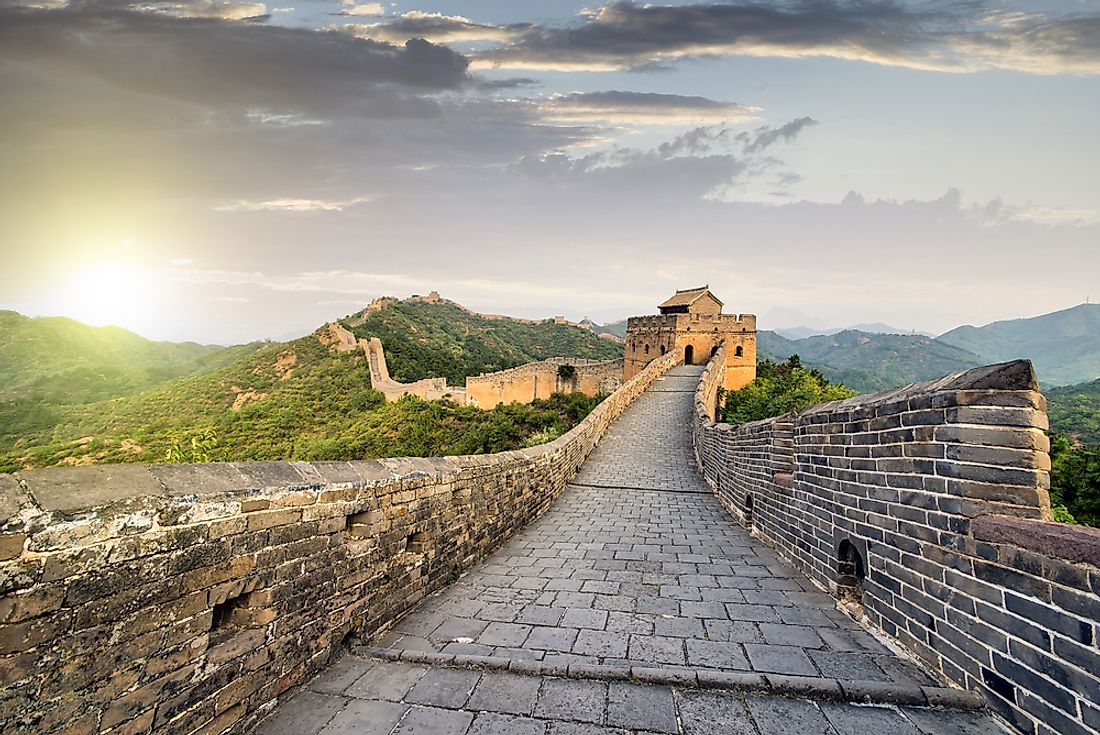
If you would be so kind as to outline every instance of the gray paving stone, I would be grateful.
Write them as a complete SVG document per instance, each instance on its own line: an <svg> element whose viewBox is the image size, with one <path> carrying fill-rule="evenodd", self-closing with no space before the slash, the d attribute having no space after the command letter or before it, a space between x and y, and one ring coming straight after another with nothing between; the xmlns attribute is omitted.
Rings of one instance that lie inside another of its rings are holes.
<svg viewBox="0 0 1100 735"><path fill-rule="evenodd" d="M758 627L766 642L770 644L781 645L792 645L807 648L822 648L825 644L814 628L784 624L768 623L759 623Z"/></svg>
<svg viewBox="0 0 1100 735"><path fill-rule="evenodd" d="M531 632L532 626L505 622L491 622L477 638L476 642L483 645L496 646L521 646Z"/></svg>
<svg viewBox="0 0 1100 735"><path fill-rule="evenodd" d="M452 708L460 708L464 706L481 675L479 672L461 669L439 668L430 668L405 695L406 702Z"/></svg>
<svg viewBox="0 0 1100 735"><path fill-rule="evenodd" d="M623 731L619 729L606 728L588 724L555 721L550 723L549 730L549 735L622 735Z"/></svg>
<svg viewBox="0 0 1100 735"><path fill-rule="evenodd" d="M551 719L565 719L598 724L603 723L608 684L599 681L553 678L545 678L535 711L535 716Z"/></svg>
<svg viewBox="0 0 1100 735"><path fill-rule="evenodd" d="M309 684L307 688L315 692L331 694L341 694L352 684L365 674L371 667L370 663L357 657L345 655L327 669L317 676Z"/></svg>
<svg viewBox="0 0 1100 735"><path fill-rule="evenodd" d="M853 733L872 733L876 735L920 735L920 731L897 708L889 707L856 706L848 704L822 703L818 706L834 727L842 734Z"/></svg>
<svg viewBox="0 0 1100 735"><path fill-rule="evenodd" d="M255 731L255 735L316 735L345 705L346 700L340 697L306 690L301 692L277 708L273 713L263 720Z"/></svg>
<svg viewBox="0 0 1100 735"><path fill-rule="evenodd" d="M432 707L413 706L407 713L394 731L394 735L462 735L467 732L474 716L468 712Z"/></svg>
<svg viewBox="0 0 1100 735"><path fill-rule="evenodd" d="M762 735L835 735L836 731L815 703L807 700L779 697L747 696L745 702ZM868 730L868 735L878 735Z"/></svg>
<svg viewBox="0 0 1100 735"><path fill-rule="evenodd" d="M409 690L427 671L427 667L394 662L376 662L371 665L369 671L358 679L344 691L345 695L349 697L395 701L401 701Z"/></svg>
<svg viewBox="0 0 1100 735"><path fill-rule="evenodd" d="M743 646L754 671L796 675L813 676L817 675L817 671L803 649L793 646L786 646L748 643Z"/></svg>
<svg viewBox="0 0 1100 735"><path fill-rule="evenodd" d="M684 647L684 639L658 636L650 636L632 635L629 639L628 660L659 664L683 665L686 663Z"/></svg>
<svg viewBox="0 0 1100 735"><path fill-rule="evenodd" d="M924 735L1008 735L1009 731L984 713L948 711L926 708L907 708L902 708L903 713Z"/></svg>
<svg viewBox="0 0 1100 735"><path fill-rule="evenodd" d="M857 679L873 681L889 681L890 679L868 654L859 653L824 651L811 650L807 652L820 671L822 676L840 679Z"/></svg>
<svg viewBox="0 0 1100 735"><path fill-rule="evenodd" d="M488 622L471 619L459 618L455 617L447 619L432 632L430 637L439 640L454 641L461 638L475 639L488 626Z"/></svg>
<svg viewBox="0 0 1100 735"><path fill-rule="evenodd" d="M525 676L501 672L485 672L475 687L466 707L472 710L486 710L496 712L523 715L532 714L542 681L536 676Z"/></svg>
<svg viewBox="0 0 1100 735"><path fill-rule="evenodd" d="M469 735L544 735L548 723L530 718L491 713L478 714L468 732Z"/></svg>
<svg viewBox="0 0 1100 735"><path fill-rule="evenodd" d="M607 714L607 724L616 727L664 733L678 733L676 710L671 689L662 686L640 685L616 681L609 683Z"/></svg>
<svg viewBox="0 0 1100 735"><path fill-rule="evenodd" d="M691 666L728 670L747 670L751 667L739 643L732 642L690 639L686 641L687 663Z"/></svg>
<svg viewBox="0 0 1100 735"><path fill-rule="evenodd" d="M678 692L676 697L684 735L713 735L717 733L724 735L755 735L756 730L743 704L735 694L708 692L689 692Z"/></svg>
<svg viewBox="0 0 1100 735"><path fill-rule="evenodd" d="M566 628L534 627L525 642L525 648L537 649L548 651L567 652L571 651L579 633L578 629Z"/></svg>
<svg viewBox="0 0 1100 735"><path fill-rule="evenodd" d="M628 640L626 634L603 631L581 630L578 634L572 650L575 654L592 656L621 658L627 655Z"/></svg>
<svg viewBox="0 0 1100 735"><path fill-rule="evenodd" d="M373 700L353 700L330 721L321 732L321 735L388 735L410 707L406 704Z"/></svg>
<svg viewBox="0 0 1100 735"><path fill-rule="evenodd" d="M582 629L599 630L603 630L606 625L608 617L608 612L604 610L588 609L567 609L564 614L560 623L561 626Z"/></svg>

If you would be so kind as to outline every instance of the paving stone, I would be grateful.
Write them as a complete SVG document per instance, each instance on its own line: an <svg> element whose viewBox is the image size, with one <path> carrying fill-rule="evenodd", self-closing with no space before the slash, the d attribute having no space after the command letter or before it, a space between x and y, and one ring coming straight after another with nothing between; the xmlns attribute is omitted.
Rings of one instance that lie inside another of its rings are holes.
<svg viewBox="0 0 1100 735"><path fill-rule="evenodd" d="M1008 735L1009 731L1001 726L985 713L952 711L927 708L913 708L907 707L902 709L903 714L925 735Z"/></svg>
<svg viewBox="0 0 1100 735"><path fill-rule="evenodd" d="M464 706L481 675L475 671L445 668L430 668L405 695L405 702L454 708L459 708Z"/></svg>
<svg viewBox="0 0 1100 735"><path fill-rule="evenodd" d="M560 623L561 626L581 629L602 630L605 628L608 617L608 612L603 610L589 609L567 609L564 614Z"/></svg>
<svg viewBox="0 0 1100 735"><path fill-rule="evenodd" d="M477 638L477 643L492 646L521 646L531 631L531 626L504 622L491 622Z"/></svg>
<svg viewBox="0 0 1100 735"><path fill-rule="evenodd" d="M676 710L671 689L663 686L641 685L615 681L609 683L607 714L607 724L616 727L664 733L678 733Z"/></svg>
<svg viewBox="0 0 1100 735"><path fill-rule="evenodd" d="M817 676L817 671L803 649L793 646L786 646L748 643L743 645L753 669L757 671L794 675Z"/></svg>
<svg viewBox="0 0 1100 735"><path fill-rule="evenodd" d="M602 631L580 630L572 650L575 654L603 657L614 657L621 658L627 655L628 640L626 634Z"/></svg>
<svg viewBox="0 0 1100 735"><path fill-rule="evenodd" d="M394 735L462 735L466 733L474 717L472 713L432 707L413 706L407 713L394 731Z"/></svg>
<svg viewBox="0 0 1100 735"><path fill-rule="evenodd" d="M378 662L371 665L369 671L344 690L345 695L349 697L395 701L401 701L405 695L427 670L425 666L395 662Z"/></svg>
<svg viewBox="0 0 1100 735"><path fill-rule="evenodd" d="M819 648L825 645L821 638L814 628L786 624L766 623L759 623L758 627L766 642L770 644L783 645L792 645L807 648Z"/></svg>
<svg viewBox="0 0 1100 735"><path fill-rule="evenodd" d="M629 639L629 647L627 656L629 660L659 664L685 665L684 639L656 636L648 636L632 635Z"/></svg>
<svg viewBox="0 0 1100 735"><path fill-rule="evenodd" d="M573 679L545 678L535 711L537 717L552 719L566 719L599 724L604 721L604 712L608 686L605 682Z"/></svg>
<svg viewBox="0 0 1100 735"><path fill-rule="evenodd" d="M515 622L524 624L544 626L555 626L559 625L564 614L565 610L561 608L537 605L528 605L515 617Z"/></svg>
<svg viewBox="0 0 1100 735"><path fill-rule="evenodd" d="M779 697L750 696L746 697L745 703L760 731L761 735L834 735L836 731L815 703L807 700ZM868 735L878 735L868 730Z"/></svg>
<svg viewBox="0 0 1100 735"><path fill-rule="evenodd" d="M616 729L601 727L589 724L556 721L550 723L549 730L549 735L622 735L622 729Z"/></svg>
<svg viewBox="0 0 1100 735"><path fill-rule="evenodd" d="M442 623L432 632L431 637L438 640L454 641L461 638L474 639L481 634L488 625L485 621L461 618L449 618Z"/></svg>
<svg viewBox="0 0 1100 735"><path fill-rule="evenodd" d="M371 664L365 660L352 656L345 655L309 683L308 689L317 692L331 694L341 694L352 684L369 671Z"/></svg>
<svg viewBox="0 0 1100 735"><path fill-rule="evenodd" d="M920 732L914 724L904 717L897 708L889 707L856 706L848 704L823 703L818 706L833 726L841 733L849 733L864 732L876 735L920 735Z"/></svg>
<svg viewBox="0 0 1100 735"><path fill-rule="evenodd" d="M541 682L539 677L499 672L487 672L481 677L465 707L472 710L486 710L497 712L524 715L531 714L538 696Z"/></svg>
<svg viewBox="0 0 1100 735"><path fill-rule="evenodd" d="M321 735L389 735L402 716L409 710L409 705L400 703L371 700L353 700L330 721L321 732Z"/></svg>
<svg viewBox="0 0 1100 735"><path fill-rule="evenodd" d="M483 713L478 715L468 731L468 735L544 735L547 728L547 723L535 719L490 713Z"/></svg>
<svg viewBox="0 0 1100 735"><path fill-rule="evenodd" d="M316 735L345 705L346 700L340 697L306 690L302 691L279 707L269 716L262 721L256 731L256 735Z"/></svg>
<svg viewBox="0 0 1100 735"><path fill-rule="evenodd" d="M739 643L731 642L690 639L686 641L687 663L691 666L729 670L747 670L751 667Z"/></svg>
<svg viewBox="0 0 1100 735"><path fill-rule="evenodd" d="M564 628L534 627L523 645L527 648L549 651L566 652L571 651L579 633L578 629Z"/></svg>
<svg viewBox="0 0 1100 735"><path fill-rule="evenodd" d="M871 655L860 653L840 652L811 650L807 652L823 676L840 679L879 681L888 681L891 679L875 663Z"/></svg>
<svg viewBox="0 0 1100 735"><path fill-rule="evenodd" d="M684 735L713 735L718 732L724 735L755 735L756 730L743 704L735 694L687 691L678 693L676 697Z"/></svg>

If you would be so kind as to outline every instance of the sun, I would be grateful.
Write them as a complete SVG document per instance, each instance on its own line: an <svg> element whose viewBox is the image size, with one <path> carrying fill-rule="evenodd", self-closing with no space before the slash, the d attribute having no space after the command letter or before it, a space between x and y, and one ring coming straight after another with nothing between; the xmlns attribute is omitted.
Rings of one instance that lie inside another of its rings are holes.
<svg viewBox="0 0 1100 735"><path fill-rule="evenodd" d="M141 321L150 305L149 275L137 269L120 264L88 267L74 275L63 298L68 306L65 312L79 321L94 325L123 325Z"/></svg>

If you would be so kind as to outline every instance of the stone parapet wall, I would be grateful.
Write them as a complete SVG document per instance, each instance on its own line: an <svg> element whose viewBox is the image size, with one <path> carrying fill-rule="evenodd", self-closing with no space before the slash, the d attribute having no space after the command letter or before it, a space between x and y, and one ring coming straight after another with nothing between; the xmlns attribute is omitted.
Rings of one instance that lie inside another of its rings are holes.
<svg viewBox="0 0 1100 735"><path fill-rule="evenodd" d="M0 477L0 714L5 733L196 733L243 732L284 694L325 666L346 635L382 631L420 599L448 583L544 511L599 441L608 425L676 360L669 355L620 388L571 431L551 444L497 455L348 462L265 462L195 465L113 465L35 470Z"/></svg>
<svg viewBox="0 0 1100 735"><path fill-rule="evenodd" d="M536 399L545 399L555 392L568 393L578 392L591 396L612 393L622 382L624 360L620 359L608 361L564 358L553 358L539 362L530 363L511 369L467 377L466 382L466 396L467 404L489 409L501 403L529 403ZM558 372L561 365L570 365L574 367L574 376L569 379L560 378Z"/></svg>
<svg viewBox="0 0 1100 735"><path fill-rule="evenodd" d="M463 388L449 387L444 377L427 378L409 383L403 383L393 380L389 374L382 342L376 337L369 340L361 339L360 343L369 361L371 388L382 393L388 402L393 402L405 395L411 395L426 400L434 400L449 399L461 404L466 404L466 394Z"/></svg>
<svg viewBox="0 0 1100 735"><path fill-rule="evenodd" d="M1028 361L985 367L892 391L817 406L800 413L739 426L712 423L710 411L724 353L720 350L705 373L696 398L693 432L697 457L705 477L726 507L814 580L852 603L845 606L913 652L943 678L982 694L991 707L1024 733L1100 733L1100 531L1050 523L1046 406Z"/></svg>

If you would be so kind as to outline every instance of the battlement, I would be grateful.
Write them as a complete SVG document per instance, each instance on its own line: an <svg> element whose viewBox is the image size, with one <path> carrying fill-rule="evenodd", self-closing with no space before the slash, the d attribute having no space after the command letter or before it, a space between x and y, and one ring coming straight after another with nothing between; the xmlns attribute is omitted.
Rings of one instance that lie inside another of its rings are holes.
<svg viewBox="0 0 1100 735"><path fill-rule="evenodd" d="M577 392L592 396L611 393L622 384L623 359L604 361L558 357L527 364L510 369L468 377L466 381L467 404L486 408L491 408L501 403L528 403L535 399L547 399L554 393L572 393ZM568 376L561 375L559 369L563 365L573 366L572 374Z"/></svg>

